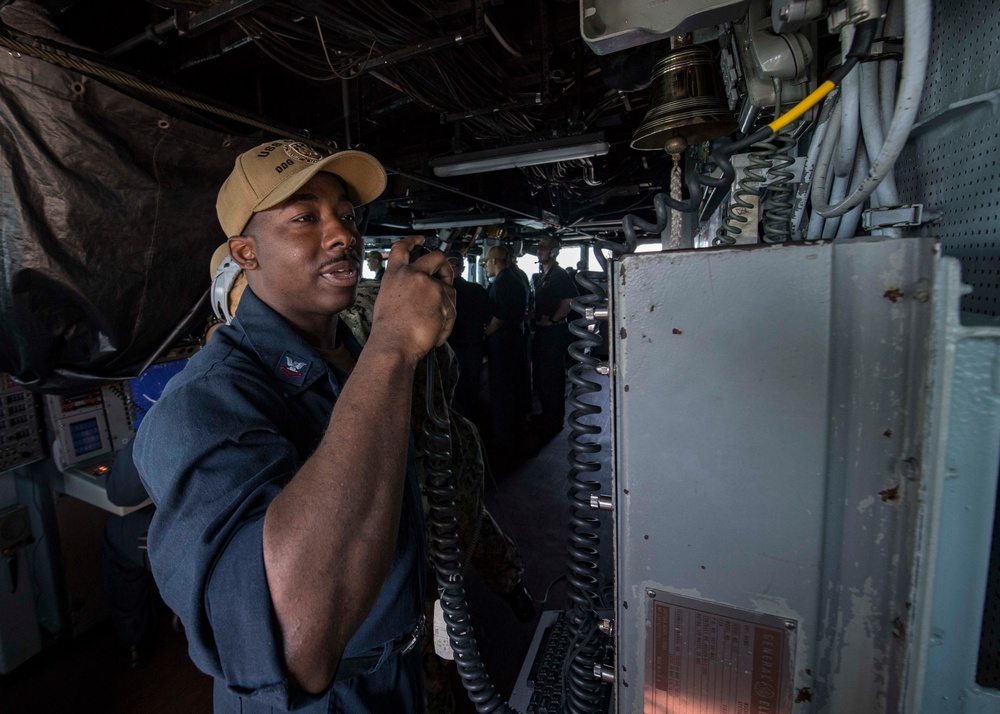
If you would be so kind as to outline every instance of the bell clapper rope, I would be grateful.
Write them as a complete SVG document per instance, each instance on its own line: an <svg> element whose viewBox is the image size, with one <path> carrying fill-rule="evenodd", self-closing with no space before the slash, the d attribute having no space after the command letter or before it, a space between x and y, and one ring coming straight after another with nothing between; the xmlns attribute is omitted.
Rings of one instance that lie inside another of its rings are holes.
<svg viewBox="0 0 1000 714"><path fill-rule="evenodd" d="M686 142L678 137L674 137L667 143L665 148L670 154L672 162L669 191L671 199L679 202L681 198L682 175L681 166L681 152ZM670 224L670 237L667 249L674 250L681 248L681 233L682 221L681 212L675 209L671 209Z"/></svg>

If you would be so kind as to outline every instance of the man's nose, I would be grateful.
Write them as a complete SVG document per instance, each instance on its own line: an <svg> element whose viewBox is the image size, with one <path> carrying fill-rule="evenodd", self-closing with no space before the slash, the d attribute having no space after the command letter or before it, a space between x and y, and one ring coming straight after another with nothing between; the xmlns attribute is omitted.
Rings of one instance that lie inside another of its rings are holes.
<svg viewBox="0 0 1000 714"><path fill-rule="evenodd" d="M336 217L331 217L324 221L324 228L323 237L324 247L329 249L334 247L343 246L350 248L356 244L357 240L356 234L348 223Z"/></svg>

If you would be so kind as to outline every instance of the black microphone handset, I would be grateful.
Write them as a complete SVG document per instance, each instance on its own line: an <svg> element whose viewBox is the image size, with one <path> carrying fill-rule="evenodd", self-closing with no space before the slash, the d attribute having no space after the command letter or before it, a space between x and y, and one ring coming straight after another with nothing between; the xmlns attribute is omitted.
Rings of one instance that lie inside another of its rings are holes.
<svg viewBox="0 0 1000 714"><path fill-rule="evenodd" d="M432 251L424 245L417 245L411 250L410 255L410 262L411 264L420 258L431 253Z"/></svg>

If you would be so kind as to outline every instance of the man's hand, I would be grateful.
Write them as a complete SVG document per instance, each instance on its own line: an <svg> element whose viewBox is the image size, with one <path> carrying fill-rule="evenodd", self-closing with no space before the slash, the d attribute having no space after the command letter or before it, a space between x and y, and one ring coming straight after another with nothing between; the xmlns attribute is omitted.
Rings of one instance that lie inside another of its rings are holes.
<svg viewBox="0 0 1000 714"><path fill-rule="evenodd" d="M453 328L455 320L455 291L452 285L454 271L442 252L435 251L422 256L410 263L411 253L424 242L423 236L409 236L392 245L375 307L371 337L387 347L400 350L407 358L415 363L434 347L444 343Z"/></svg>

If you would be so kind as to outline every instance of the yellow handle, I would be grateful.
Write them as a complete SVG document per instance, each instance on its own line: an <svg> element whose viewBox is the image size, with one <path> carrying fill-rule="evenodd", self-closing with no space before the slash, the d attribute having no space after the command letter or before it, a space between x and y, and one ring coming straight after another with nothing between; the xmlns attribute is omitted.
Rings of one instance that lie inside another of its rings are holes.
<svg viewBox="0 0 1000 714"><path fill-rule="evenodd" d="M786 126L800 117L819 102L837 86L831 81L827 80L789 111L780 117L768 124L769 129L776 133Z"/></svg>

